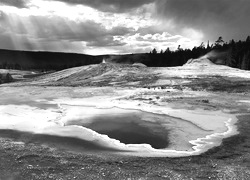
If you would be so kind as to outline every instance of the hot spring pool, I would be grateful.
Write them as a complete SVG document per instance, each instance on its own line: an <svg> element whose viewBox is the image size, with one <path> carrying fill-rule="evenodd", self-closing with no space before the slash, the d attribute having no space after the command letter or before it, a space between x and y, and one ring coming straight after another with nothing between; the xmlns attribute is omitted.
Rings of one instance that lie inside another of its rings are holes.
<svg viewBox="0 0 250 180"><path fill-rule="evenodd" d="M22 141L46 144L66 148L70 150L81 152L100 152L121 153L125 155L146 156L164 156L173 157L186 156L198 154L205 151L210 148L220 144L222 138L236 132L230 125L230 118L219 112L218 114L203 112L176 110L170 111L175 113L175 117L162 113L152 113L150 108L146 111L137 109L131 109L116 107L106 108L93 106L61 104L56 106L55 103L47 104L39 101L36 103L30 103L31 106L19 104L7 105L0 106L0 117L2 121L0 123L0 136L9 137ZM24 132L27 135L23 136Z"/></svg>
<svg viewBox="0 0 250 180"><path fill-rule="evenodd" d="M212 132L203 129L196 125L188 121L179 118L137 110L125 109L115 107L111 108L105 108L83 107L67 106L68 111L65 117L62 118L65 127L75 127L82 128L85 130L89 130L94 132L94 137L103 140L96 142L98 143L124 150L137 150L146 148L158 150L169 150L188 151L192 151L192 145L189 141L193 138L194 140L200 137L204 137ZM115 146L113 140L115 140Z"/></svg>
<svg viewBox="0 0 250 180"><path fill-rule="evenodd" d="M90 129L98 133L106 135L111 138L118 140L122 143L127 144L147 144L151 145L154 149L160 149L167 148L169 144L169 139L168 135L169 135L167 128L163 127L160 122L155 122L143 121L139 115L135 113L128 113L119 115L115 114L114 116L110 115L100 116L94 117L91 122L85 122L84 119L80 120L74 120L70 121L65 124L67 126L72 125L76 125L85 127Z"/></svg>

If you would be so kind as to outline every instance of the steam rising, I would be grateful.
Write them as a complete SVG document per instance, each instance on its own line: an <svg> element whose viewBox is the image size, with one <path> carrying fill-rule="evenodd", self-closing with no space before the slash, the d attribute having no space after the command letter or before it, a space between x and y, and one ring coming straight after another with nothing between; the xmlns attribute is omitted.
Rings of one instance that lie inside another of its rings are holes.
<svg viewBox="0 0 250 180"><path fill-rule="evenodd" d="M214 63L217 64L225 64L225 58L228 53L228 51L223 51L213 50L211 51L205 55L199 58L200 59L208 59Z"/></svg>
<svg viewBox="0 0 250 180"><path fill-rule="evenodd" d="M203 58L201 59L206 58L212 60L212 59L216 59L220 58L225 57L225 56L227 53L227 51L225 51L221 52L216 50L213 50L211 51L205 55L199 58Z"/></svg>

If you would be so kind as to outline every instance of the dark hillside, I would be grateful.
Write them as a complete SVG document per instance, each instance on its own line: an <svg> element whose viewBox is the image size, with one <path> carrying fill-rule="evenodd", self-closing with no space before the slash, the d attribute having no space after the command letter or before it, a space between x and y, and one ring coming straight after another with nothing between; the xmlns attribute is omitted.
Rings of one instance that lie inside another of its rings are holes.
<svg viewBox="0 0 250 180"><path fill-rule="evenodd" d="M59 70L68 68L73 67L85 65L94 64L100 63L102 60L102 56L94 56L81 54L69 53L47 52L42 52L22 51L4 50L0 50L0 69L30 69L49 70L53 69L54 70Z"/></svg>

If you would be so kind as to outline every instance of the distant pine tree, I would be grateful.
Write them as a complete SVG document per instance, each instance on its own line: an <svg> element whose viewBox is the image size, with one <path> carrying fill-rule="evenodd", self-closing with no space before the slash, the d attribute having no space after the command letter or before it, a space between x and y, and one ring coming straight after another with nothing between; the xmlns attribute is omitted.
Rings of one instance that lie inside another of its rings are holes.
<svg viewBox="0 0 250 180"><path fill-rule="evenodd" d="M215 47L217 48L221 47L224 43L224 41L222 37L220 36L215 42Z"/></svg>
<svg viewBox="0 0 250 180"><path fill-rule="evenodd" d="M241 64L241 69L246 70L248 70L250 65L250 59L249 61L250 57L250 51L248 51L244 54Z"/></svg>
<svg viewBox="0 0 250 180"><path fill-rule="evenodd" d="M246 40L246 43L250 43L250 36L248 36Z"/></svg>
<svg viewBox="0 0 250 180"><path fill-rule="evenodd" d="M152 54L157 54L157 50L155 48L152 50Z"/></svg>

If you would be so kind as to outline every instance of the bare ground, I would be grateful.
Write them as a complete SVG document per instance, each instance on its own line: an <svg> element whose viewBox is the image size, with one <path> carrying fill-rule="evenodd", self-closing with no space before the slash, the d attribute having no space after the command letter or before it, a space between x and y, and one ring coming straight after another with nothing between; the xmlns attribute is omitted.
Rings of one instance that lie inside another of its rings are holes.
<svg viewBox="0 0 250 180"><path fill-rule="evenodd" d="M212 149L205 153L198 156L193 156L182 158L146 158L118 156L113 156L98 154L70 152L64 149L53 148L53 145L47 146L27 141L27 136L25 144L16 143L12 138L1 138L1 144L0 149L1 159L0 163L1 179L250 179L250 137L249 132L250 126L249 115L245 116L238 116L239 120L238 125L240 134L223 140L222 145Z"/></svg>
<svg viewBox="0 0 250 180"><path fill-rule="evenodd" d="M48 89L48 86L63 86L67 85L72 86L107 86L115 88L112 83L117 82L119 86L127 88L132 88L127 83L133 81L140 81L137 85L132 87L143 87L149 90L137 95L132 95L126 98L133 100L141 99L143 101L156 104L165 103L176 108L184 108L191 109L200 108L208 110L223 110L237 115L238 119L237 126L240 134L224 139L221 145L210 150L200 155L180 158L160 158L138 157L116 155L107 153L91 153L91 151L71 151L62 145L33 141L32 136L28 134L23 134L11 135L3 131L0 132L0 179L16 179L20 180L35 179L122 179L246 179L250 179L250 103L239 102L239 100L250 100L249 88L250 84L248 79L240 78L230 78L223 76L206 76L179 78L181 77L166 77L166 79L184 82L189 81L189 83L172 84L170 83L154 84L160 78L153 73L148 79L146 72L139 75L123 76L118 78L112 74L113 79L107 74L98 79L98 81L92 81L83 74L76 76L81 79L79 81L70 83L75 77L66 77L58 80L38 84L39 88ZM17 87L0 87L6 90L13 88L19 88L21 84L13 84ZM31 91L27 94L34 96L38 96L39 92L35 91ZM177 91L170 91L164 90L170 87ZM37 82L44 80L40 77L35 80ZM5 97L9 92L5 92L0 94ZM103 73L96 72L94 76L98 76ZM126 83L119 84L119 83L126 80ZM105 93L109 93L109 91L104 89ZM78 96L76 92L73 96ZM7 99L2 97L2 101ZM27 86L31 82L27 82ZM27 96L23 94L24 98Z"/></svg>

